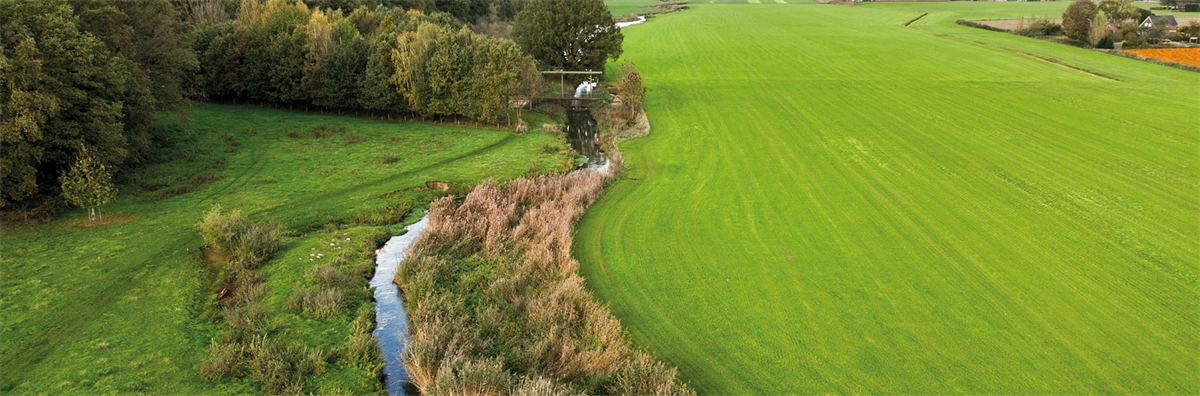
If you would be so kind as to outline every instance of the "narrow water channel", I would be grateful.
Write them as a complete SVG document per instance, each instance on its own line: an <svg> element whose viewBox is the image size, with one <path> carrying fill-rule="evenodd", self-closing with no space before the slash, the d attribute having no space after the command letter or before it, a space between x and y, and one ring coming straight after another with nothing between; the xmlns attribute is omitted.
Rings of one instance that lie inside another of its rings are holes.
<svg viewBox="0 0 1200 396"><path fill-rule="evenodd" d="M604 167L608 161L607 156L601 151L598 145L599 133L597 125L589 110L585 109L567 109L566 140L571 148L588 159L583 167L598 168Z"/></svg>
<svg viewBox="0 0 1200 396"><path fill-rule="evenodd" d="M401 294L393 280L399 265L406 255L409 247L422 233L429 221L428 214L419 221L406 227L407 232L403 235L393 237L381 248L377 250L377 268L369 286L373 288L376 302L376 326L375 335L380 345L385 362L384 373L384 382L389 395L394 396L406 395L405 387L409 378L401 357L405 345L409 338L407 316Z"/></svg>
<svg viewBox="0 0 1200 396"><path fill-rule="evenodd" d="M377 250L377 265L375 273L370 282L370 287L374 289L376 309L376 326L375 335L378 340L385 361L384 380L388 394L392 396L405 396L409 378L401 357L406 343L409 339L408 322L403 299L394 280L399 265L405 257L408 249L428 225L429 219L427 214L419 221L406 227L407 233L393 237L381 248ZM608 164L608 158L599 148L598 143L599 134L596 122L588 109L572 109L567 112L568 117L566 139L570 147L588 159L581 167L602 168Z"/></svg>

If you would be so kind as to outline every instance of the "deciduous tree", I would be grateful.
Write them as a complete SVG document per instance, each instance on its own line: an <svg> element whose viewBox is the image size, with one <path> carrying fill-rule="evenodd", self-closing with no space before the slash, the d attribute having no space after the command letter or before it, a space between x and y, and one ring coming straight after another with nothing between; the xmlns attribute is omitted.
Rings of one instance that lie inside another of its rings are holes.
<svg viewBox="0 0 1200 396"><path fill-rule="evenodd" d="M73 154L81 144L89 146L93 156L114 167L136 160L136 154L148 146L147 130L154 117L155 100L136 63L117 53L96 35L80 28L81 17L76 15L71 3L59 1L31 2L0 1L0 46L6 59L1 81L7 88L4 93L3 136L0 140L0 149L3 153L2 192L4 205L38 195L49 196L58 195L57 176L71 164Z"/></svg>
<svg viewBox="0 0 1200 396"><path fill-rule="evenodd" d="M622 99L629 110L630 115L636 115L642 104L645 96L646 90L639 72L633 62L626 60L619 66L620 72L618 90Z"/></svg>
<svg viewBox="0 0 1200 396"><path fill-rule="evenodd" d="M1101 0L1097 6L1107 19L1107 21L1111 22L1119 27L1123 27L1131 23L1137 23L1145 18L1141 18L1141 9L1132 3L1132 0Z"/></svg>
<svg viewBox="0 0 1200 396"><path fill-rule="evenodd" d="M606 5L602 0L533 0L516 17L516 21L512 34L514 40L524 52L532 56L545 69L584 70L601 70L607 59L617 60L622 53L623 35L616 26Z"/></svg>
<svg viewBox="0 0 1200 396"><path fill-rule="evenodd" d="M1066 11L1063 14L1063 19L1062 26L1065 34L1069 37L1074 39L1083 40L1087 39L1089 34L1091 24L1098 13L1098 7L1090 0L1077 0L1067 7Z"/></svg>
<svg viewBox="0 0 1200 396"><path fill-rule="evenodd" d="M89 210L89 221L96 221L99 217L96 208L112 201L116 196L118 191L112 180L112 169L93 155L91 151L86 148L77 153L75 162L60 178L63 197L69 202L77 206L84 207Z"/></svg>

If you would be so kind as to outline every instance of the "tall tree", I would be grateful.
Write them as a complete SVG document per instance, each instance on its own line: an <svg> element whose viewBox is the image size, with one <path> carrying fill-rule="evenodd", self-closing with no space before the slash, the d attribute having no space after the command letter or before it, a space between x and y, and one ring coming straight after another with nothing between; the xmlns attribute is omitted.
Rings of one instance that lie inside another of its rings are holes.
<svg viewBox="0 0 1200 396"><path fill-rule="evenodd" d="M601 70L607 59L617 60L622 53L623 35L616 26L606 5L602 0L533 0L516 17L516 21L512 34L514 40L524 52L532 56L543 69L585 70Z"/></svg>
<svg viewBox="0 0 1200 396"><path fill-rule="evenodd" d="M630 60L625 60L619 67L620 72L618 90L622 99L625 103L630 115L636 115L641 108L646 92L646 88L643 84L642 78L635 65Z"/></svg>
<svg viewBox="0 0 1200 396"><path fill-rule="evenodd" d="M1141 8L1133 4L1132 0L1102 0L1098 5L1098 9L1104 14L1108 21L1119 27L1123 27L1131 23L1139 23L1142 19Z"/></svg>
<svg viewBox="0 0 1200 396"><path fill-rule="evenodd" d="M173 5L165 0L144 0L140 1L87 1L74 3L81 28L93 34L108 44L111 49L137 64L139 70L135 75L151 92L149 98L156 110L168 110L187 104L186 97L192 94L190 88L183 85L189 74L197 72L199 66L196 55L186 43L188 28Z"/></svg>
<svg viewBox="0 0 1200 396"><path fill-rule="evenodd" d="M12 69L23 69L10 77L5 66L4 80L36 78L36 88L23 82L12 84L20 89L23 83L26 89L3 93L9 101L16 92L18 102L5 104L4 134L0 147L4 154L3 189L6 203L33 196L32 187L45 196L58 195L57 175L69 165L73 154L81 144L92 148L94 156L113 166L119 166L129 161L131 155L148 146L147 129L154 116L151 90L136 77L139 72L137 64L116 53L103 41L79 27L71 3L61 1L27 2L0 1L0 45ZM33 72L32 59L39 60L40 73ZM39 94L22 99L21 92L35 92Z"/></svg>
<svg viewBox="0 0 1200 396"><path fill-rule="evenodd" d="M1098 13L1098 7L1090 0L1077 0L1068 6L1066 10L1063 14L1062 26L1065 34L1069 37L1074 39L1083 40L1087 39L1089 34L1091 24Z"/></svg>
<svg viewBox="0 0 1200 396"><path fill-rule="evenodd" d="M60 178L63 197L76 206L88 208L89 214L89 221L95 222L98 218L97 207L111 202L116 196L118 191L112 180L112 169L92 155L91 151L86 148L77 153L75 162L70 167Z"/></svg>
<svg viewBox="0 0 1200 396"><path fill-rule="evenodd" d="M0 100L3 104L3 116L0 120L0 144L4 155L0 157L0 174L4 187L0 196L0 206L15 201L19 201L36 193L38 189L36 166L40 163L44 147L40 144L44 135L43 129L48 119L56 116L59 110L58 99L47 91L52 79L42 71L37 48L34 37L24 37L14 49L12 59L6 56L4 51L0 51Z"/></svg>

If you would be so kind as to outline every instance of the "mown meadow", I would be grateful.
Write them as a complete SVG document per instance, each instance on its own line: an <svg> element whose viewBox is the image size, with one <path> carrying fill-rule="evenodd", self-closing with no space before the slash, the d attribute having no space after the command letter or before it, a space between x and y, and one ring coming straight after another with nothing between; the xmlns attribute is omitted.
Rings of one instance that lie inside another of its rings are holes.
<svg viewBox="0 0 1200 396"><path fill-rule="evenodd" d="M614 17L626 17L630 14L642 14L655 9L651 8L647 8L646 6L652 6L659 3L655 0L605 0L605 3Z"/></svg>
<svg viewBox="0 0 1200 396"><path fill-rule="evenodd" d="M429 181L478 183L490 177L500 180L561 170L573 160L560 138L541 132L522 134L449 125L393 122L221 104L196 104L183 118L169 117L160 123L158 163L125 175L117 202L101 207L102 222L89 226L85 210L77 209L52 222L31 226L6 226L0 236L3 247L3 270L0 274L3 322L0 334L4 370L3 393L93 394L110 393L195 394L264 393L254 369L210 383L200 377L200 366L209 356L210 343L230 329L217 305L220 276L203 257L197 225L216 203L227 213L238 210L252 221L278 220L288 231L280 252L262 268L261 312L272 336L305 346L321 361L299 389L306 392L359 394L381 392L365 364L352 365L343 346L363 326L361 317L372 318L368 295L349 287L338 311L314 314L294 297L303 291L342 282L370 268L359 268L374 239L409 212L436 196L421 193Z"/></svg>
<svg viewBox="0 0 1200 396"><path fill-rule="evenodd" d="M955 25L954 20L1060 15L1068 3L878 3L846 7L791 0L695 5L625 30L625 57L638 65L649 88L645 105L652 134L621 144L628 171L583 217L574 245L588 287L607 302L637 345L673 364L699 394L1191 394L1200 380L1200 323L1197 319L1200 225L1200 101L1200 80L1191 72L1030 38Z"/></svg>

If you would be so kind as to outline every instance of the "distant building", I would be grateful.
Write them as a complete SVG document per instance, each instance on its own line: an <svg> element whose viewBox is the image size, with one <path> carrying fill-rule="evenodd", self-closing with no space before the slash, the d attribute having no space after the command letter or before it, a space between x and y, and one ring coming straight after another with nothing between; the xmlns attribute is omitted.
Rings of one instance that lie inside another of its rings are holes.
<svg viewBox="0 0 1200 396"><path fill-rule="evenodd" d="M1168 15L1164 16L1148 16L1139 26L1141 29L1150 29L1159 26L1166 26L1171 32L1175 32L1178 26L1178 23L1173 15Z"/></svg>

